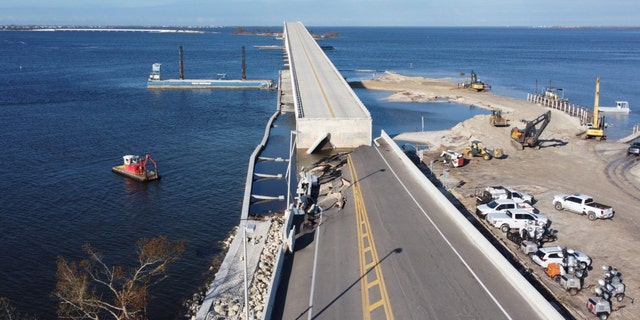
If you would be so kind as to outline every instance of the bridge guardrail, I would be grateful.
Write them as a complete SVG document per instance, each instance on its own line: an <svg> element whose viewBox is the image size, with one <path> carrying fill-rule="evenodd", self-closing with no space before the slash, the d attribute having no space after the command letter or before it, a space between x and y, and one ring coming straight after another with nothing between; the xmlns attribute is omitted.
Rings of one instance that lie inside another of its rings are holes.
<svg viewBox="0 0 640 320"><path fill-rule="evenodd" d="M445 209L444 212L451 218L479 249L497 268L501 270L501 277L507 279L513 287L517 289L522 296L527 297L530 305L533 309L538 311L542 318L551 319L564 319L558 312L509 262L460 212L420 170L406 155L389 135L382 129L380 138L384 140L401 160L411 173L422 185L425 190L431 194L436 195L439 204Z"/></svg>
<svg viewBox="0 0 640 320"><path fill-rule="evenodd" d="M303 118L304 114L302 106L302 102L298 90L298 83L295 69L295 65L293 61L294 57L291 53L291 46L288 39L287 32L286 24L285 22L283 36L284 34L284 45L286 49L287 55L290 60L289 63L291 74L292 91L294 98L294 108L296 111L296 118Z"/></svg>

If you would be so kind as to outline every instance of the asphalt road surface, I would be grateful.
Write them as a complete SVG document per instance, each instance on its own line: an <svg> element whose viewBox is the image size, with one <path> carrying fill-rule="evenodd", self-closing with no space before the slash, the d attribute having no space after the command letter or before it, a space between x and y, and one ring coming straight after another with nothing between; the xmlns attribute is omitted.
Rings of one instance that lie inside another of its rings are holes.
<svg viewBox="0 0 640 320"><path fill-rule="evenodd" d="M302 107L305 118L365 118L370 116L361 108L361 103L320 47L301 23L297 22L286 23L287 37L291 46L291 63L294 67L293 72L295 73L296 85L299 90L300 97L299 101L303 102Z"/></svg>
<svg viewBox="0 0 640 320"><path fill-rule="evenodd" d="M501 277L501 272L476 247L443 212L443 208L411 176L386 145L379 148L361 147L349 155L349 164L343 171L344 178L354 182L346 194L347 202L343 209L332 208L323 212L322 223L313 229L303 228L297 238L295 255L288 257L289 268L279 290L278 305L273 317L286 319L540 319L558 316L538 314L525 298Z"/></svg>

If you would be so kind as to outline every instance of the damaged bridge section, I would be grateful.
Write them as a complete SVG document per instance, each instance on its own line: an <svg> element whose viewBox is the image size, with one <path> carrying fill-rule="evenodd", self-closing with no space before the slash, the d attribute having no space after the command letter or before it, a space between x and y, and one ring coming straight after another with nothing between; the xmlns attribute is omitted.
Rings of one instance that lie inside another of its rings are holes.
<svg viewBox="0 0 640 320"><path fill-rule="evenodd" d="M297 148L307 149L308 154L327 146L343 149L355 148L362 145L371 145L372 137L372 120L369 112L302 23L298 22L286 22L284 28L284 45L291 72L296 118Z"/></svg>

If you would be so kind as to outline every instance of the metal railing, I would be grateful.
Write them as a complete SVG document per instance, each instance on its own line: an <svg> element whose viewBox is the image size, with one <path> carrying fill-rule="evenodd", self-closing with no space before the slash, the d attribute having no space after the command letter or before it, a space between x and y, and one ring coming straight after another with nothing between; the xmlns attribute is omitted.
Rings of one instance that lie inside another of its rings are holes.
<svg viewBox="0 0 640 320"><path fill-rule="evenodd" d="M304 114L302 106L302 102L298 88L298 82L293 55L291 53L291 47L285 22L283 36L284 34L284 44L286 52L288 59L291 77L292 88L292 92L294 97L294 107L296 111L296 118L303 118Z"/></svg>
<svg viewBox="0 0 640 320"><path fill-rule="evenodd" d="M580 123L584 125L589 122L591 115L589 108L582 106L570 103L566 100L558 99L551 99L539 94L527 93L527 102L533 103L540 104L544 106L562 111L572 116L580 119Z"/></svg>

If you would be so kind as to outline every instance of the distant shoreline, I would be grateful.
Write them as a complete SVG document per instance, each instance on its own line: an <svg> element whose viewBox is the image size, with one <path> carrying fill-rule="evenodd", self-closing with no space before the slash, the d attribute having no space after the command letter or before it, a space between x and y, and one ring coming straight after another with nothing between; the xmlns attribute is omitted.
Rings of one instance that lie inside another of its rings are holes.
<svg viewBox="0 0 640 320"><path fill-rule="evenodd" d="M216 33L212 29L233 28L246 31L237 34L276 36L278 32L261 31L265 28L273 28L278 26L265 26L258 29L255 27L231 26L203 26L157 25L158 26L144 25L52 25L25 24L23 25L0 25L0 31L112 31L174 33ZM396 27L399 28L476 28L518 29L572 29L576 30L585 29L629 29L631 30L640 29L640 25L635 26L550 26L540 25L542 26L436 26ZM329 32L322 34L313 34L314 38L318 39L333 38L338 38L338 33L334 32ZM374 26L355 27L358 28L377 28Z"/></svg>
<svg viewBox="0 0 640 320"><path fill-rule="evenodd" d="M35 28L5 29L0 29L2 31L24 31L47 32L67 32L71 31L92 32L137 32L160 33L212 33L206 31L190 29L183 29L153 28L93 28L59 27L51 27L47 28L41 27L39 28Z"/></svg>

